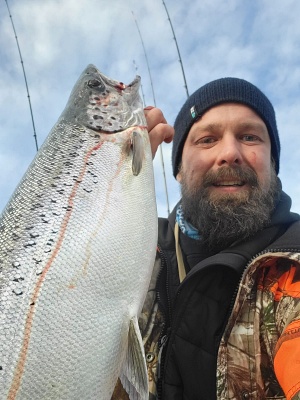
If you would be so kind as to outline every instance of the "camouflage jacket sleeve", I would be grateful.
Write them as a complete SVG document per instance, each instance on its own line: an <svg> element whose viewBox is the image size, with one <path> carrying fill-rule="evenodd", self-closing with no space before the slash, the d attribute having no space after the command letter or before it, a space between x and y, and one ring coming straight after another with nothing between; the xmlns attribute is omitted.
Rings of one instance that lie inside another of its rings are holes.
<svg viewBox="0 0 300 400"><path fill-rule="evenodd" d="M139 320L139 324L145 349L146 360L148 373L149 389L149 400L154 400L156 393L156 373L158 358L158 340L163 327L163 320L162 315L158 309L158 305L156 295L156 284L161 265L160 257L157 255L155 262L151 280L144 305ZM128 394L124 390L119 380L118 382L111 400L129 400Z"/></svg>
<svg viewBox="0 0 300 400"><path fill-rule="evenodd" d="M244 393L250 398L300 400L300 261L299 253L275 252L271 253L263 253L252 262L242 280L233 310L219 348L217 378L217 388L218 398L238 398L240 393Z"/></svg>

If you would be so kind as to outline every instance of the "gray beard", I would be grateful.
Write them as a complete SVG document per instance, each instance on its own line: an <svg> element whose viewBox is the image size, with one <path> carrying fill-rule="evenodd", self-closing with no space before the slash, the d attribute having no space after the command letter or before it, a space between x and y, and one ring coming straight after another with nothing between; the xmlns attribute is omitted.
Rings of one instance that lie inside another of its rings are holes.
<svg viewBox="0 0 300 400"><path fill-rule="evenodd" d="M207 245L209 250L213 252L217 252L229 247L238 241L242 241L249 238L270 224L271 216L281 192L281 183L275 172L273 167L271 171L271 180L269 190L265 191L260 188L256 174L250 167L224 167L215 172L209 171L205 176L202 183L197 187L189 188L183 169L181 172L181 178L182 208L186 220L192 224L199 232L202 242ZM239 195L232 195L228 194L214 198L210 193L208 187L220 177L224 178L227 177L240 179L248 183L251 188L250 192L244 192Z"/></svg>

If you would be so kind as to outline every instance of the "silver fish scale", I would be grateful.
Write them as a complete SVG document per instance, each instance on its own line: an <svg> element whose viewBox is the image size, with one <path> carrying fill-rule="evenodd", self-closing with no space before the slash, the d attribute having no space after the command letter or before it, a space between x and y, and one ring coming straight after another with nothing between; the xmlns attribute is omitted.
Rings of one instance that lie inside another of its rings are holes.
<svg viewBox="0 0 300 400"><path fill-rule="evenodd" d="M0 223L0 398L29 400L42 399L110 399L126 353L129 320L138 316L147 290L155 253L157 234L157 223L151 153L147 131L141 127L131 127L118 133L109 135L89 129L89 116L83 125L81 113L80 119L71 120L72 97L81 91L82 107L88 108L87 100L90 94L82 97L86 81L84 73L72 93L67 107L40 150L4 211ZM132 174L132 157L129 151L133 130L137 131L144 143L145 151L142 170L137 177ZM144 117L134 117L127 111L129 120L138 120Z"/></svg>

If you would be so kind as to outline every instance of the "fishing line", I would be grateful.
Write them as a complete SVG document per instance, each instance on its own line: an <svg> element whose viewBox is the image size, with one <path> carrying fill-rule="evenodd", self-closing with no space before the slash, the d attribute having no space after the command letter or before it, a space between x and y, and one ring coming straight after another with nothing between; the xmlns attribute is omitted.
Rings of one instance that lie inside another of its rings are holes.
<svg viewBox="0 0 300 400"><path fill-rule="evenodd" d="M170 25L173 35L173 39L174 39L177 50L178 55L183 77L185 90L186 90L187 98L189 97L189 93L186 79L184 69L182 60L178 44L173 26L169 15L167 7L164 1L165 0L162 0Z"/></svg>
<svg viewBox="0 0 300 400"><path fill-rule="evenodd" d="M19 44L18 39L13 21L13 20L8 4L7 0L5 0L12 26L14 32L18 50L22 67L24 77L29 105L32 123L33 129L34 134L33 134L35 142L36 149L38 152L38 145L36 132L31 103L29 92L29 90L26 76L24 64Z"/></svg>
<svg viewBox="0 0 300 400"><path fill-rule="evenodd" d="M145 48L144 43L139 27L138 23L134 15L133 10L132 12L133 18L135 22L143 48L147 66L151 85L153 99L154 105L156 108L156 103L154 90L152 78L148 60L147 53ZM168 215L170 214L170 210L169 201L168 191L166 177L163 154L162 145L159 146L162 168L164 183L165 193L166 197L167 209Z"/></svg>
<svg viewBox="0 0 300 400"><path fill-rule="evenodd" d="M145 102L145 98L143 88L142 81L140 85L143 101L144 108L146 106ZM136 63L134 59L133 62L133 63L135 67L136 72L138 75L138 68Z"/></svg>

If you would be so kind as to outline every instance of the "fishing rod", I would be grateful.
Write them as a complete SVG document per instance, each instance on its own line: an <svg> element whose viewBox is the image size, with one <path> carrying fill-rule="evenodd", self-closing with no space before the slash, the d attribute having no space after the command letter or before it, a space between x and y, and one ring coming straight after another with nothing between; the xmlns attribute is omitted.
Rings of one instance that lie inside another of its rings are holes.
<svg viewBox="0 0 300 400"><path fill-rule="evenodd" d="M5 0L8 11L12 26L14 32L18 50L22 67L24 77L29 105L32 123L33 129L34 134L33 134L35 142L36 150L37 152L38 150L38 144L35 126L33 114L30 97L29 92L29 90L26 76L24 64L19 44L18 39L13 21L13 20L8 4L7 0Z"/></svg>
<svg viewBox="0 0 300 400"><path fill-rule="evenodd" d="M144 52L145 57L148 70L150 81L152 92L153 99L155 107L156 107L156 103L154 89L153 84L152 77L149 65L149 63L146 50L144 44L144 43L138 23L134 15L133 11L132 10L132 14L137 28L142 45Z"/></svg>
<svg viewBox="0 0 300 400"><path fill-rule="evenodd" d="M169 14L167 7L164 0L162 0L170 25L173 35L173 39L174 39L177 50L178 55L183 77L185 90L186 90L187 98L189 97L189 93L186 79L183 64L182 59L181 57L179 48L175 33L171 20Z"/></svg>
<svg viewBox="0 0 300 400"><path fill-rule="evenodd" d="M156 103L154 90L151 72L150 69L146 50L144 44L144 43L139 27L138 23L134 15L133 10L132 12L133 18L135 22L143 48L147 66L151 85L153 99L154 105L156 108ZM165 192L167 205L167 210L169 216L170 213L169 199L168 192L167 183L165 170L163 153L162 146L162 145L159 146L163 175Z"/></svg>

